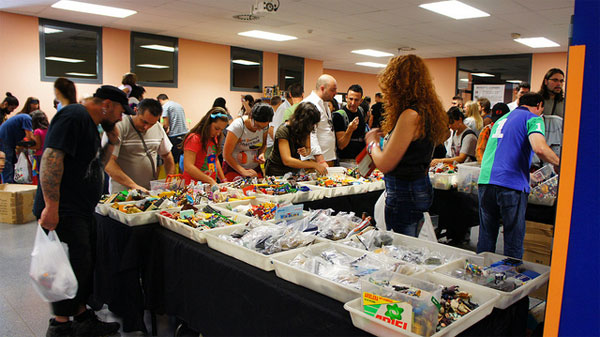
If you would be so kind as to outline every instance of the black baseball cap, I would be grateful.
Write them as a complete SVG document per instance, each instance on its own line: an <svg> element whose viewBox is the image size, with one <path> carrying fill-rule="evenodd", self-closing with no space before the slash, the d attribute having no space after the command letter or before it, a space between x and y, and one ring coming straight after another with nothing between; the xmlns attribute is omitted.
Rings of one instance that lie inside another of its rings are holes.
<svg viewBox="0 0 600 337"><path fill-rule="evenodd" d="M114 102L121 104L124 110L124 114L133 115L135 114L129 105L126 93L114 86L110 85L104 85L97 89L95 94L92 96L104 99L108 99Z"/></svg>
<svg viewBox="0 0 600 337"><path fill-rule="evenodd" d="M491 118L494 123L501 117L507 113L511 111L507 104L500 102L498 103L497 103L493 106L491 114Z"/></svg>

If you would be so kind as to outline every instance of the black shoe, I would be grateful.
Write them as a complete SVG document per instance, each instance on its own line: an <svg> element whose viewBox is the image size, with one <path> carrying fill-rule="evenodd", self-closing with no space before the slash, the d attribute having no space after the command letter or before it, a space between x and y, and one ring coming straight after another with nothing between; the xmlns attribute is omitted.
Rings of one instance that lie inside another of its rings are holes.
<svg viewBox="0 0 600 337"><path fill-rule="evenodd" d="M88 309L83 313L75 317L72 324L73 336L103 336L112 335L118 332L120 324L116 322L103 322L99 320L93 311Z"/></svg>
<svg viewBox="0 0 600 337"><path fill-rule="evenodd" d="M72 336L73 334L72 328L72 324L69 320L69 322L61 323L58 322L54 319L50 319L48 329L46 333L46 337Z"/></svg>

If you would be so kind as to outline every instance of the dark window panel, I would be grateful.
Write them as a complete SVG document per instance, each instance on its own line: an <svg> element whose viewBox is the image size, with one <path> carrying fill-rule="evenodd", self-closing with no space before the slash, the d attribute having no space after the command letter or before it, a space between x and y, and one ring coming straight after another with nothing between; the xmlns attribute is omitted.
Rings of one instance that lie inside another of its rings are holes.
<svg viewBox="0 0 600 337"><path fill-rule="evenodd" d="M262 81L263 55L262 51L259 51L236 47L231 47L231 80L230 89L233 91L241 91L262 92Z"/></svg>
<svg viewBox="0 0 600 337"><path fill-rule="evenodd" d="M133 32L131 33L131 71L137 75L138 83L145 86L168 87L177 87L178 59L178 39L170 37Z"/></svg>
<svg viewBox="0 0 600 337"><path fill-rule="evenodd" d="M300 83L304 88L304 58L280 54L279 53L278 60L278 85L281 90L287 90L290 84L296 83Z"/></svg>

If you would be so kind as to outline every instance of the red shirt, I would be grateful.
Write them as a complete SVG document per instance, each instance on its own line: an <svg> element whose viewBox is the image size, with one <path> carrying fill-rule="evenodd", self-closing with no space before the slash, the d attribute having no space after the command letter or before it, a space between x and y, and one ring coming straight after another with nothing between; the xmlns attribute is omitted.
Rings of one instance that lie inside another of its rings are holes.
<svg viewBox="0 0 600 337"><path fill-rule="evenodd" d="M184 151L192 151L196 153L196 157L194 165L216 181L217 173L217 168L216 164L217 158L217 138L210 139L207 145L206 151L200 134L192 134L185 140L184 147ZM184 171L183 177L187 185L192 179L188 172Z"/></svg>

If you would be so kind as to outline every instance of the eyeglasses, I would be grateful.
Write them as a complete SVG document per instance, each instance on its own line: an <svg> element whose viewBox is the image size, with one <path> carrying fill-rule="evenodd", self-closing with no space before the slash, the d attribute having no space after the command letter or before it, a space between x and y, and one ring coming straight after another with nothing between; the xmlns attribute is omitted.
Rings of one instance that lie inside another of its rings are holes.
<svg viewBox="0 0 600 337"><path fill-rule="evenodd" d="M265 130L269 128L269 124L268 124L264 127L259 127L261 126L257 125L255 120L254 119L252 120L253 124L253 128L255 128L259 130ZM268 123L270 122L266 122L264 123ZM264 122L259 122L262 123Z"/></svg>
<svg viewBox="0 0 600 337"><path fill-rule="evenodd" d="M564 79L549 78L551 79L547 79L550 81L563 83L565 82Z"/></svg>

